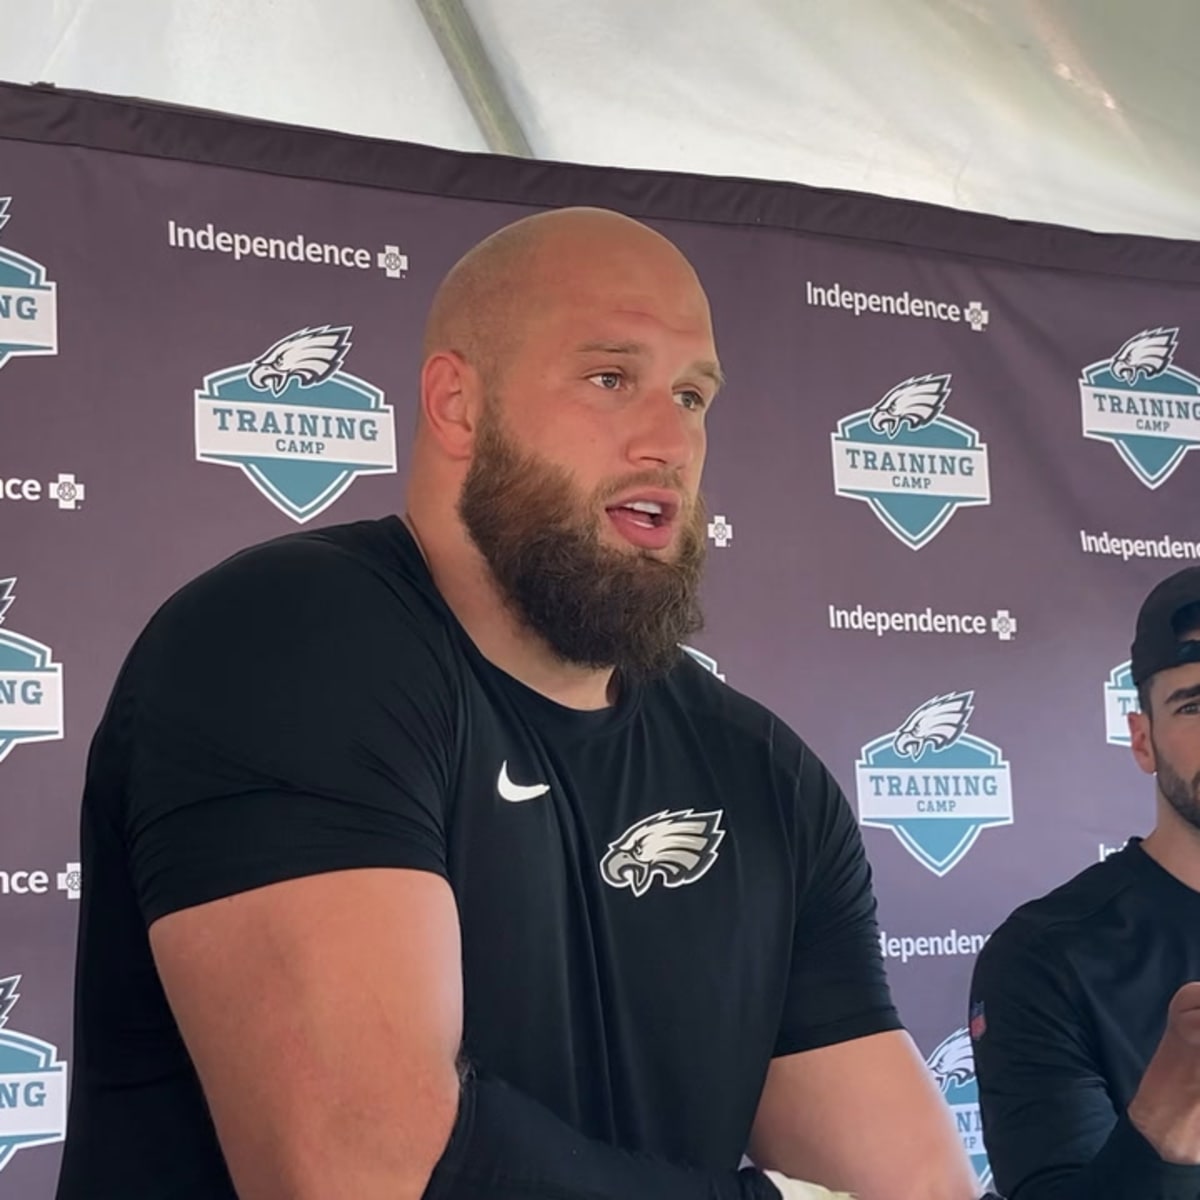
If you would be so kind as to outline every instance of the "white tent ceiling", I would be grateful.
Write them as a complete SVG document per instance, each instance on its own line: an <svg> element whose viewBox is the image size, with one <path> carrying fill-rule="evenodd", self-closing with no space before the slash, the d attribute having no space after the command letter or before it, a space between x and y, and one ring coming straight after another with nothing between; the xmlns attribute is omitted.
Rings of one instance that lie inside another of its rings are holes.
<svg viewBox="0 0 1200 1200"><path fill-rule="evenodd" d="M1200 239L1200 3L1196 0L589 0L105 0L0 0L0 79L128 95L367 135L475 151L490 145L462 91L463 81L491 65L499 86L489 100L510 112L536 158L776 179L924 200L965 209L1104 230ZM426 16L472 23L487 61L447 58Z"/></svg>

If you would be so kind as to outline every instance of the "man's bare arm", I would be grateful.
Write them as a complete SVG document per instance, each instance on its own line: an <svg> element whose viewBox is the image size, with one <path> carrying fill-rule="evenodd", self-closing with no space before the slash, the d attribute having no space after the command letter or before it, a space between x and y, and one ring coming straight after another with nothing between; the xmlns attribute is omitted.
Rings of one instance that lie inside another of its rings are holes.
<svg viewBox="0 0 1200 1200"><path fill-rule="evenodd" d="M750 1155L758 1166L854 1193L861 1200L973 1200L981 1191L948 1109L907 1032L889 1031L775 1059L771 1065L752 1132Z"/></svg>
<svg viewBox="0 0 1200 1200"><path fill-rule="evenodd" d="M331 872L275 884L170 914L151 926L151 942L160 976L201 1081L239 1200L416 1200L427 1193L445 1200L527 1200L541 1195L567 1200L779 1200L776 1189L760 1172L687 1168L590 1140L505 1081L481 1078L460 1085L457 1060L462 1031L460 940L456 906L447 882L435 874L398 868Z"/></svg>
<svg viewBox="0 0 1200 1200"><path fill-rule="evenodd" d="M149 937L160 976L203 1087L240 1200L419 1200L450 1135L458 1104L457 1056L462 1020L459 928L454 898L446 880L426 871L368 869L326 873L279 883L170 914L154 923Z"/></svg>

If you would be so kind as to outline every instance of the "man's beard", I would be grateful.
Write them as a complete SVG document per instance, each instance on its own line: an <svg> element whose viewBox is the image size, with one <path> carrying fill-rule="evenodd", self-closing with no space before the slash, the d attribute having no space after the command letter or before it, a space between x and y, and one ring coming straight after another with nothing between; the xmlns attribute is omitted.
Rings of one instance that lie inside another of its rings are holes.
<svg viewBox="0 0 1200 1200"><path fill-rule="evenodd" d="M1155 745L1155 756L1157 783L1159 790L1170 806L1180 817L1194 828L1200 829L1200 771L1196 774L1190 782L1180 775Z"/></svg>
<svg viewBox="0 0 1200 1200"><path fill-rule="evenodd" d="M613 487L603 488L587 501L566 470L520 449L503 429L496 399L491 399L479 426L476 450L459 499L458 512L473 541L483 555L511 610L565 662L599 669L614 668L625 678L646 679L664 674L680 659L679 642L703 626L698 594L705 552L703 507L699 498L675 517L681 522L676 556L670 561L632 550L626 553L601 542L597 521L604 518L604 501L618 496ZM672 487L670 472L640 472L616 483L622 493L638 486Z"/></svg>

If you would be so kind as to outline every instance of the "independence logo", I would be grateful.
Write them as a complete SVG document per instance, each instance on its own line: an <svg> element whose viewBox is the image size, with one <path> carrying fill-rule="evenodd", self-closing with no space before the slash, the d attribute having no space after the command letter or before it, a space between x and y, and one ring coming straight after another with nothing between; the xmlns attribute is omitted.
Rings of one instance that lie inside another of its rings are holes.
<svg viewBox="0 0 1200 1200"><path fill-rule="evenodd" d="M941 878L966 856L983 829L1013 823L1010 770L999 747L965 731L973 711L973 691L936 696L915 709L897 729L866 744L856 765L856 783L861 825L890 829L917 861Z"/></svg>
<svg viewBox="0 0 1200 1200"><path fill-rule="evenodd" d="M1160 327L1139 332L1124 343L1111 359L1105 359L1084 368L1080 382L1083 436L1112 443L1138 479L1150 489L1159 487L1171 476L1186 453L1200 445L1200 377L1173 364L1179 329Z"/></svg>
<svg viewBox="0 0 1200 1200"><path fill-rule="evenodd" d="M47 280L45 266L29 258L0 246L0 369L13 357L24 355L56 355L58 351L56 284ZM8 222L11 197L0 197L0 231Z"/></svg>
<svg viewBox="0 0 1200 1200"><path fill-rule="evenodd" d="M61 664L53 663L51 647L19 634L0 628L0 762L18 743L57 740L63 737L63 693ZM0 624L13 601L16 581L15 577L0 580Z"/></svg>
<svg viewBox="0 0 1200 1200"><path fill-rule="evenodd" d="M1138 695L1132 679L1131 661L1127 661L1112 669L1104 686L1104 701L1107 744L1129 747L1131 740L1126 718L1129 713L1139 711Z"/></svg>
<svg viewBox="0 0 1200 1200"><path fill-rule="evenodd" d="M60 1142L65 1136L67 1109L67 1065L58 1059L58 1048L44 1040L3 1028L19 997L17 990L21 975L0 978L0 1172L19 1150Z"/></svg>
<svg viewBox="0 0 1200 1200"><path fill-rule="evenodd" d="M872 407L841 419L832 440L835 494L866 502L890 532L915 551L920 549L940 533L959 507L990 504L990 491L987 450L975 429L943 413L951 392L950 374L913 377L896 385Z"/></svg>
<svg viewBox="0 0 1200 1200"><path fill-rule="evenodd" d="M254 360L208 374L195 394L196 459L239 468L271 503L298 523L306 523L334 503L359 475L397 471L393 411L379 388L341 369L351 348L351 327L320 326L298 330L281 339Z"/></svg>
<svg viewBox="0 0 1200 1200"><path fill-rule="evenodd" d="M986 1156L971 1039L967 1028L960 1028L934 1050L926 1062L951 1111L959 1136L976 1172L981 1187L986 1189L992 1184L992 1173Z"/></svg>

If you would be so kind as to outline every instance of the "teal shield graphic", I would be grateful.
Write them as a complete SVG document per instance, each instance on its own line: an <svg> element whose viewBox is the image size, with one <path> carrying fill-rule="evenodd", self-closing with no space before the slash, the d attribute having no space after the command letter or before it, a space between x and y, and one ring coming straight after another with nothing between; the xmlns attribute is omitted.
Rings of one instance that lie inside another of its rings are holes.
<svg viewBox="0 0 1200 1200"><path fill-rule="evenodd" d="M1132 385L1113 375L1111 360L1105 359L1083 369L1080 385L1083 404L1083 433L1086 438L1110 442L1116 448L1121 458L1143 484L1152 489L1159 487L1172 475L1188 451L1200 447L1200 406L1194 406L1190 417L1171 419L1177 403L1200 399L1200 378L1186 370L1173 365ZM1141 425L1148 432L1116 431L1109 425L1132 423L1097 411L1106 396L1111 398L1108 406L1111 410L1112 400L1123 399L1134 425Z"/></svg>
<svg viewBox="0 0 1200 1200"><path fill-rule="evenodd" d="M285 432L276 441L287 451L315 446L324 431L341 424L352 429L354 414L379 413L379 423L387 422L386 442L392 444L392 411L379 388L342 370L309 387L292 377L278 395L251 386L247 376L256 364L248 363L209 374L196 394L197 407L218 402L232 406L256 406L244 411L261 413L269 406L273 424ZM205 449L197 453L198 460L238 466L270 501L298 522L307 522L335 502L360 474L395 473L394 448L389 462L375 454L366 459L354 455L354 441L329 439L320 459L309 454L279 457L250 457L234 448L224 451L210 433ZM296 433L287 420L288 408L296 410ZM300 427L306 421L316 433L310 435ZM236 417L224 417L233 433Z"/></svg>
<svg viewBox="0 0 1200 1200"><path fill-rule="evenodd" d="M47 705L46 720L42 727L31 727L24 721L18 726L6 721L6 716L22 700L22 693L61 697L61 664L52 663L50 648L34 640L9 631L0 631L0 762L18 743L61 739L63 735L60 706L56 703Z"/></svg>
<svg viewBox="0 0 1200 1200"><path fill-rule="evenodd" d="M55 315L56 285L47 280L44 266L16 252L0 248L0 369L15 355L52 355L57 353L57 327ZM26 325L24 318L29 313L28 336L14 338L13 331ZM36 321L32 316L36 311L50 316ZM0 217L4 210L0 205Z"/></svg>
<svg viewBox="0 0 1200 1200"><path fill-rule="evenodd" d="M959 1135L978 1177L981 1188L987 1190L993 1182L984 1144L971 1040L966 1027L958 1030L939 1045L926 1061L950 1109Z"/></svg>
<svg viewBox="0 0 1200 1200"><path fill-rule="evenodd" d="M66 1116L66 1064L58 1060L56 1047L37 1038L10 1031L0 1031L0 1171L4 1168L19 1150L62 1141L65 1134Z"/></svg>
<svg viewBox="0 0 1200 1200"><path fill-rule="evenodd" d="M926 490L886 490L850 485L837 480L836 493L864 501L889 531L915 551L922 548L940 533L960 506L987 505L990 501L985 476L979 477L936 476ZM951 457L964 451L978 452L986 449L973 428L944 414L918 429L906 429L895 438L870 428L871 410L865 410L841 419L833 436L835 456L840 449L852 449L860 454L864 448L895 456L910 452L936 457L939 451ZM885 471L880 471L880 479L890 478Z"/></svg>
<svg viewBox="0 0 1200 1200"><path fill-rule="evenodd" d="M1104 686L1104 694L1106 729L1106 740L1110 745L1129 746L1131 741L1127 719L1129 713L1138 711L1138 699L1131 672L1131 662L1127 660L1111 670Z"/></svg>
<svg viewBox="0 0 1200 1200"><path fill-rule="evenodd" d="M890 829L914 858L941 878L963 860L985 828L1012 824L1012 805L1008 766L999 747L966 732L941 750L925 749L916 759L897 753L894 732L875 739L864 747L856 766L861 825Z"/></svg>

